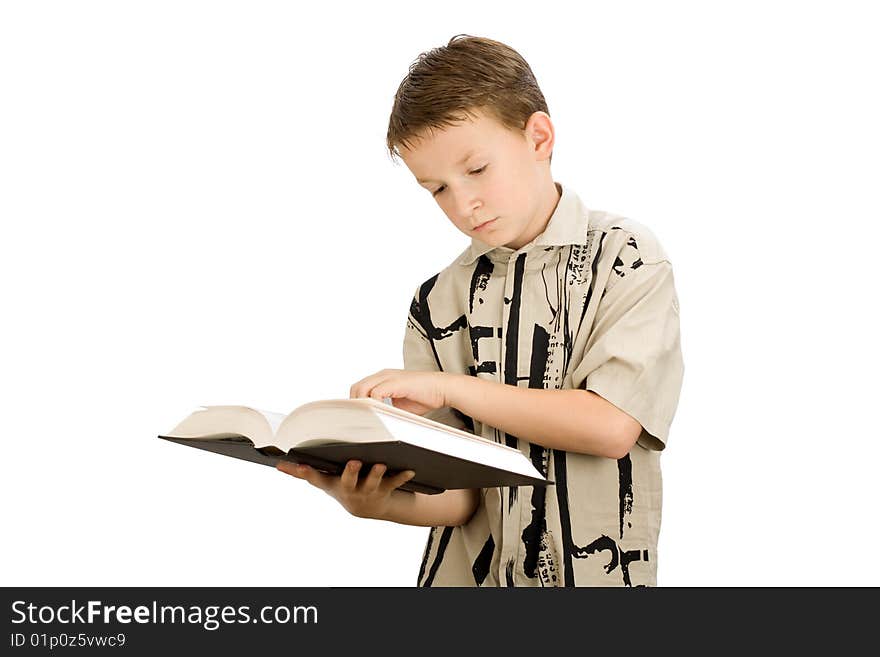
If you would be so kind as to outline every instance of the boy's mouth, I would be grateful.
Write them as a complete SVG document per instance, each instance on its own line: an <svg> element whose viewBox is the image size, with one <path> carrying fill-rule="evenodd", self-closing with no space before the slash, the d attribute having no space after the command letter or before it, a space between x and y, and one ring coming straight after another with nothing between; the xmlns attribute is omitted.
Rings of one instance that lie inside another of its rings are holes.
<svg viewBox="0 0 880 657"><path fill-rule="evenodd" d="M483 223L477 226L473 229L476 232L482 231L482 230L486 229L492 225L493 225L497 218L490 220Z"/></svg>

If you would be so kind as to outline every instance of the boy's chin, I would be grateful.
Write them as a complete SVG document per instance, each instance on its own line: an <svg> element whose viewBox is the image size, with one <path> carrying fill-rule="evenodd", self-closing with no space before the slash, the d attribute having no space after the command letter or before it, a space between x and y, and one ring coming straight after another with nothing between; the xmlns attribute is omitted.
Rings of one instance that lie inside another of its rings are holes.
<svg viewBox="0 0 880 657"><path fill-rule="evenodd" d="M494 240L489 239L485 239L475 236L474 235L474 239L478 242L483 244L489 247L495 248L503 245L498 243Z"/></svg>
<svg viewBox="0 0 880 657"><path fill-rule="evenodd" d="M503 246L506 240L502 235L489 233L485 235L477 234L472 236L474 239L488 246L495 247Z"/></svg>

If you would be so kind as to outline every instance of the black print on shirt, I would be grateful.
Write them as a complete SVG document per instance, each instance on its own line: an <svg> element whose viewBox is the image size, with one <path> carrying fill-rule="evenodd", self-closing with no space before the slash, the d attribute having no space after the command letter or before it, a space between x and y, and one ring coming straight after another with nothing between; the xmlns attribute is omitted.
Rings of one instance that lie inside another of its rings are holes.
<svg viewBox="0 0 880 657"><path fill-rule="evenodd" d="M490 568L495 546L493 537L490 534L488 538L472 566L472 571L475 582L479 587L484 582Z"/></svg>
<svg viewBox="0 0 880 657"><path fill-rule="evenodd" d="M526 253L522 253L517 256L514 268L513 290L506 323L507 331L505 342L504 383L510 385L517 386L519 380L518 371L519 330L523 280L525 268ZM512 509L518 498L518 487L514 486L503 489L507 491L508 503L508 512ZM505 433L505 444L517 450L519 441L516 436Z"/></svg>
<svg viewBox="0 0 880 657"><path fill-rule="evenodd" d="M521 538L525 547L524 572L530 578L538 577L539 560L546 535L546 487L533 487L530 501L531 509L531 519L529 525L522 531ZM545 376L549 354L549 334L542 326L535 324L533 330L530 366L529 388L545 389ZM548 450L540 445L530 443L530 459L535 468L546 478L548 467Z"/></svg>
<svg viewBox="0 0 880 657"><path fill-rule="evenodd" d="M480 356L479 349L479 340L493 338L497 330L495 327L480 326L468 326L472 351L473 359L477 366L468 366L469 373L473 376L479 373L495 373L497 370L497 362L490 360L483 361Z"/></svg>
<svg viewBox="0 0 880 657"><path fill-rule="evenodd" d="M632 468L632 463L629 453L623 457L617 460L619 476L619 538L623 540L624 532L624 526L625 516L630 515L633 509L633 491Z"/></svg>
<svg viewBox="0 0 880 657"><path fill-rule="evenodd" d="M631 271L637 269L644 264L640 257L636 240L631 236L621 251L621 255L616 257L612 270L620 279L625 276L624 266Z"/></svg>
<svg viewBox="0 0 880 657"><path fill-rule="evenodd" d="M442 372L442 367L433 344L436 341L445 339L467 326L467 317L463 314L449 325L445 327L436 327L433 323L427 298L437 281L439 274L434 276L420 286L417 298L411 302L410 312L418 327L422 328L423 334L431 343L438 367Z"/></svg>
<svg viewBox="0 0 880 657"><path fill-rule="evenodd" d="M537 568L539 578L543 586L559 586L559 580L556 567L556 563L553 554L553 546L546 532L541 538L540 548Z"/></svg>
<svg viewBox="0 0 880 657"><path fill-rule="evenodd" d="M605 535L601 536L584 547L577 547L574 554L575 558L587 558L597 553L606 551L610 553L609 562L602 567L608 575L619 566L625 586L632 586L629 570L629 564L635 561L649 561L648 549L622 551L614 540Z"/></svg>
<svg viewBox="0 0 880 657"><path fill-rule="evenodd" d="M444 557L446 548L451 538L454 527L443 527L435 558L427 577L421 585L425 587L430 587L438 569ZM430 532L429 539L423 558L419 574L418 581L422 581L434 535L440 528L438 527L433 527Z"/></svg>
<svg viewBox="0 0 880 657"><path fill-rule="evenodd" d="M471 279L469 299L469 310L472 315L474 301L477 291L485 291L494 268L493 264L487 256L481 255L478 260L473 274ZM483 299L480 299L481 304Z"/></svg>

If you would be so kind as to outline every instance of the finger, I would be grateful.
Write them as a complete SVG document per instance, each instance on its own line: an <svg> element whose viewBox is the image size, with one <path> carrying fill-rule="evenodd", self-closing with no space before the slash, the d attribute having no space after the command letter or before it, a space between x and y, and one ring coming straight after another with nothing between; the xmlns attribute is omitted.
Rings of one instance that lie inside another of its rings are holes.
<svg viewBox="0 0 880 657"><path fill-rule="evenodd" d="M309 467L305 465L289 461L279 461L276 465L276 469L290 475L301 479L305 479L308 473Z"/></svg>
<svg viewBox="0 0 880 657"><path fill-rule="evenodd" d="M350 398L354 399L357 398L363 398L368 396L369 385L362 382L360 382L352 386L350 393Z"/></svg>
<svg viewBox="0 0 880 657"><path fill-rule="evenodd" d="M358 381L351 385L350 390L350 398L356 398L362 396L364 383L369 376Z"/></svg>
<svg viewBox="0 0 880 657"><path fill-rule="evenodd" d="M277 469L297 478L302 479L314 486L323 490L327 490L332 481L332 477L323 474L305 464L298 464L291 462L281 461L276 466Z"/></svg>
<svg viewBox="0 0 880 657"><path fill-rule="evenodd" d="M349 491L355 490L358 480L358 473L360 470L362 465L359 461L351 460L347 462L340 478L341 482L343 488Z"/></svg>
<svg viewBox="0 0 880 657"><path fill-rule="evenodd" d="M381 380L377 381L369 391L367 396L380 401L387 397L393 398L395 396L404 396L396 386L398 382L392 377L383 377Z"/></svg>
<svg viewBox="0 0 880 657"><path fill-rule="evenodd" d="M296 476L296 464L291 463L286 461L279 461L275 466L278 470L291 475Z"/></svg>
<svg viewBox="0 0 880 657"><path fill-rule="evenodd" d="M362 490L366 493L371 493L376 491L382 482L383 475L387 471L387 467L383 464L374 464L362 485Z"/></svg>
<svg viewBox="0 0 880 657"><path fill-rule="evenodd" d="M393 373L389 370L382 370L382 371L368 377L358 384L357 396L362 397L368 397L381 400L383 397L390 396L389 394L393 388L393 384L389 385L393 378Z"/></svg>
<svg viewBox="0 0 880 657"><path fill-rule="evenodd" d="M372 374L358 381L351 386L350 393L351 398L368 397L370 389L374 387L384 376L384 370Z"/></svg>
<svg viewBox="0 0 880 657"><path fill-rule="evenodd" d="M384 483L386 490L393 490L398 488L415 477L415 472L411 470L405 470L392 477L386 479Z"/></svg>

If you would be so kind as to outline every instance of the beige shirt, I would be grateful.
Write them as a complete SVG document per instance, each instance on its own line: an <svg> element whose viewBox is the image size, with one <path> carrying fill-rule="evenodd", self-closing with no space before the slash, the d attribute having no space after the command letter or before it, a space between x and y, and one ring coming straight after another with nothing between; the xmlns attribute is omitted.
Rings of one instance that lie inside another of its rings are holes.
<svg viewBox="0 0 880 657"><path fill-rule="evenodd" d="M481 489L481 501L472 519L461 527L434 527L430 530L418 579L418 586L623 586L656 585L657 548L662 502L660 451L665 446L678 402L684 369L680 346L679 309L671 264L655 236L645 226L623 217L587 208L573 191L560 185L561 198L544 232L523 248L491 247L475 240L451 265L416 288L403 341L405 369L452 372L521 387L592 390L640 422L644 430L628 456L616 459L546 448L488 426L453 409L440 409L427 416L521 450L554 485L545 488L524 486Z"/></svg>

